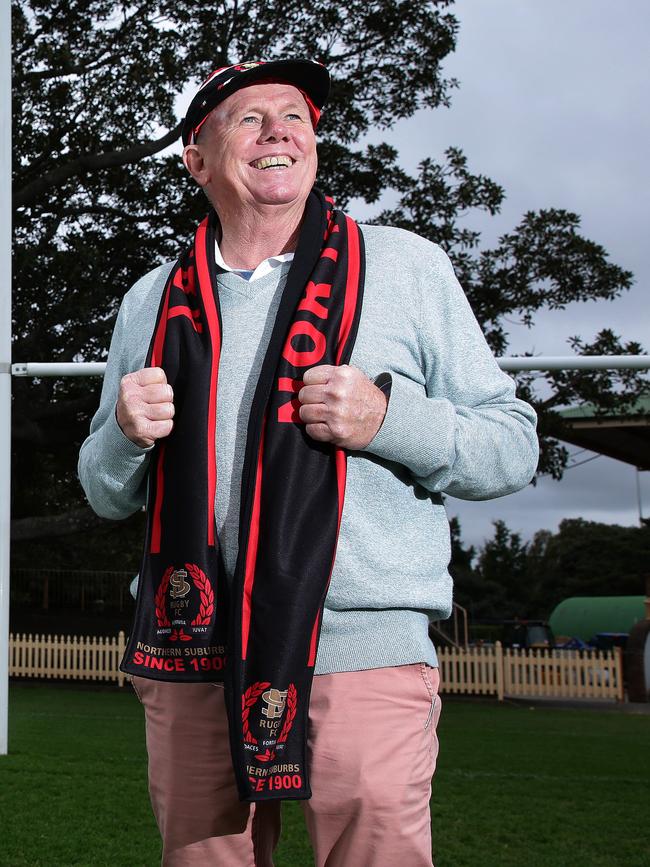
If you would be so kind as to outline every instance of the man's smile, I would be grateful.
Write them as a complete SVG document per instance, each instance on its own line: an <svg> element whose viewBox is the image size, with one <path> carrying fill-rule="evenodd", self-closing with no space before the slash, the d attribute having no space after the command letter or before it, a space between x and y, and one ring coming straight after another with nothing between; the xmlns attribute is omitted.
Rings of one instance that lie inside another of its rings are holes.
<svg viewBox="0 0 650 867"><path fill-rule="evenodd" d="M289 155L280 155L274 156L263 157L252 162L249 164L254 168L261 170L272 169L282 169L291 167L295 161Z"/></svg>

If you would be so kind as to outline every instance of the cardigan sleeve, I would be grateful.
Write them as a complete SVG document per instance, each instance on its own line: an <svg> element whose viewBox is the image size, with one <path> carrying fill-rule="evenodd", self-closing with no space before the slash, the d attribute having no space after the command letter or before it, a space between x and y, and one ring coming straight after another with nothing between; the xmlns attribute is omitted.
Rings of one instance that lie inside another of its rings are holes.
<svg viewBox="0 0 650 867"><path fill-rule="evenodd" d="M405 465L418 483L431 492L442 492L464 499L479 500L502 496L523 488L533 477L538 461L535 412L530 405L516 397L514 381L498 367L447 256L438 246L432 244L426 267L421 272L419 329L420 353L425 390L404 376L390 371L391 384L386 416L378 432L364 450L384 459Z"/></svg>
<svg viewBox="0 0 650 867"><path fill-rule="evenodd" d="M142 321L136 330L131 323L130 308L135 299L141 298L144 290L157 285L154 276L161 280L158 270L142 278L125 297L119 311L111 341L99 407L91 422L90 434L81 446L78 463L78 475L87 498L94 511L103 518L124 519L145 505L150 448L141 448L126 437L117 423L116 407L121 379L126 374L139 369L143 366L148 344L147 335L142 333ZM141 320L141 315L132 317Z"/></svg>

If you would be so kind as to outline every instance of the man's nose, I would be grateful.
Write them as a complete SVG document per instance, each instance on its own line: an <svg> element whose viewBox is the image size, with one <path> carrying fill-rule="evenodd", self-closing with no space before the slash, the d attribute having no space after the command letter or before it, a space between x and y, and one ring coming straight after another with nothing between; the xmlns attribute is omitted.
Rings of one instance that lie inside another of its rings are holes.
<svg viewBox="0 0 650 867"><path fill-rule="evenodd" d="M270 117L265 120L261 132L262 140L267 141L278 141L284 139L288 139L288 126L282 117Z"/></svg>

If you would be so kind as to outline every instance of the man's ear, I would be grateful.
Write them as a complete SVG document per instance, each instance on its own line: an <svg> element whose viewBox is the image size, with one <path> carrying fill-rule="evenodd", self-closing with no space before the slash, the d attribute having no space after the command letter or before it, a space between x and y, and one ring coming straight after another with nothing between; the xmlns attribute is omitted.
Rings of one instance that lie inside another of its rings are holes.
<svg viewBox="0 0 650 867"><path fill-rule="evenodd" d="M196 144L190 144L185 147L182 156L184 164L187 170L198 184L203 187L208 183L207 171L204 159L200 149Z"/></svg>

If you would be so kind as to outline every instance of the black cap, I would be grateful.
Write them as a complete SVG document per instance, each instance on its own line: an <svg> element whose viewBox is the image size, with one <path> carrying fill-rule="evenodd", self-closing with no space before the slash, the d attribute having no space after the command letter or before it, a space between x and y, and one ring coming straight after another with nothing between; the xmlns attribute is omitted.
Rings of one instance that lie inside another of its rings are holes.
<svg viewBox="0 0 650 867"><path fill-rule="evenodd" d="M215 70L201 85L191 102L183 122L182 133L183 146L191 143L200 126L213 109L224 100L241 88L259 81L278 81L293 85L301 91L305 97L309 108L313 126L317 124L321 110L325 104L329 92L330 78L327 69L321 64L315 61L300 59L244 62Z"/></svg>

